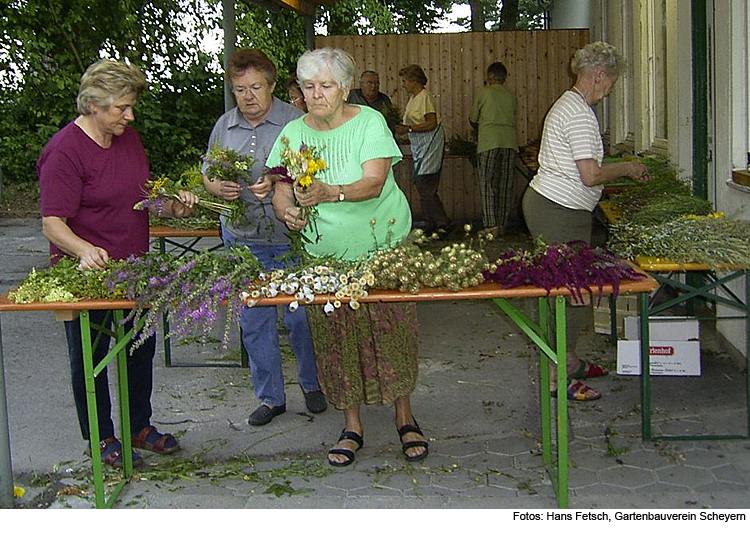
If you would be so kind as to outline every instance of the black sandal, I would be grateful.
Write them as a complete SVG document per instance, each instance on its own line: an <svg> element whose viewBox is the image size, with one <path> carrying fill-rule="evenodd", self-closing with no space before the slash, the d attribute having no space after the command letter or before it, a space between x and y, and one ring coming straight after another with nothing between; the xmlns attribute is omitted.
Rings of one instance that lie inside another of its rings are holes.
<svg viewBox="0 0 750 537"><path fill-rule="evenodd" d="M355 459L355 452L363 447L363 440L362 436L352 431L348 431L344 429L338 439L337 443L343 440L350 440L355 442L358 446L356 450L352 450L345 448L333 448L329 450L328 454L335 454L344 455L347 459L346 461L340 462L327 458L330 465L338 467L342 467L347 466L353 463Z"/></svg>
<svg viewBox="0 0 750 537"><path fill-rule="evenodd" d="M424 437L424 435L415 419L414 425L408 424L403 425L402 427L397 429L402 445L402 450L407 461L412 462L419 461L427 457L429 450L429 443L425 440L417 440L405 442L403 438L407 433L415 433ZM424 447L425 451L417 455L411 456L407 453L408 450L417 447Z"/></svg>

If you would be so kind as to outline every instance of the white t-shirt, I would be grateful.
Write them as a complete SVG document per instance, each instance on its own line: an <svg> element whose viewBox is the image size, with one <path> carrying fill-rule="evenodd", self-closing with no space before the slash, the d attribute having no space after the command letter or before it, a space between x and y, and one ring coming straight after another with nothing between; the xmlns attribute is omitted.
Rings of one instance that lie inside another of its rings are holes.
<svg viewBox="0 0 750 537"><path fill-rule="evenodd" d="M529 185L537 192L554 202L571 209L593 211L601 197L603 185L588 187L582 181L576 164L576 160L593 159L601 165L604 151L598 121L590 105L577 92L568 90L554 104L545 119L539 156L539 170Z"/></svg>

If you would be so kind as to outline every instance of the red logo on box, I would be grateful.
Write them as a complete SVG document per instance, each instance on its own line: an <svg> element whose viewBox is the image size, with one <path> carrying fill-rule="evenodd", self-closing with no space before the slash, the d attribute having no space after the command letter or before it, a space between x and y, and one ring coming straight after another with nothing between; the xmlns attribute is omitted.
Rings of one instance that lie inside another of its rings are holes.
<svg viewBox="0 0 750 537"><path fill-rule="evenodd" d="M674 355L674 347L670 346L650 346L650 351L649 351L651 355L660 356L670 356Z"/></svg>

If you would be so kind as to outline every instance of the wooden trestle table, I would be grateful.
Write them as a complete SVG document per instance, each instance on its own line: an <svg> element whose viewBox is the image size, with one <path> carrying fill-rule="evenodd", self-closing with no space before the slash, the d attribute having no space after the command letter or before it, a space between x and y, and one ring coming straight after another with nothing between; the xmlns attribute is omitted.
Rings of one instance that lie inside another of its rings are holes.
<svg viewBox="0 0 750 537"><path fill-rule="evenodd" d="M566 298L571 292L565 288L555 288L548 294L543 288L531 287L504 289L495 284L486 283L456 292L433 288L421 290L418 294L393 291L372 291L362 302L415 302L449 300L492 300L539 348L541 387L550 386L550 374L557 376L557 408L553 417L551 391L541 388L540 405L543 461L550 475L560 508L568 507L568 433L566 355ZM29 311L72 312L80 316L84 353L84 360L91 440L95 447L100 442L95 400L94 377L113 361L117 367L118 395L120 403L120 422L124 464L123 479L106 499L104 490L102 461L96 449L92 458L96 508L111 507L133 471L131 456L126 359L126 345L136 328L126 333L119 322L134 304L124 300L86 300L70 303L49 303L15 304L6 295L0 296L0 312ZM12 475L2 348L2 335L0 329L0 490L0 507L13 507ZM95 368L92 363L89 314L90 310L111 310L114 318L111 350L105 359ZM643 280L620 282L619 294L639 294L642 310L647 307L648 293L659 287L657 281L645 274ZM536 298L538 315L536 321L530 318L511 300ZM259 301L261 305L289 304L294 299L286 295ZM313 304L324 304L330 298L326 295L317 295ZM613 293L612 286L605 286L602 291L605 296ZM647 334L648 326L641 318L641 331ZM553 426L556 430L556 441L553 448ZM648 361L647 345L646 354L641 363Z"/></svg>

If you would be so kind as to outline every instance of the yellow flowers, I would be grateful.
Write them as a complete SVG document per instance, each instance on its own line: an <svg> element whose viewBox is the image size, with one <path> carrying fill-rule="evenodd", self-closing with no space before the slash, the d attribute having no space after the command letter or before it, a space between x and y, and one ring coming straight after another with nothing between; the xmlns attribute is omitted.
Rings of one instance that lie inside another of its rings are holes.
<svg viewBox="0 0 750 537"><path fill-rule="evenodd" d="M327 169L326 161L319 157L317 148L301 143L299 150L295 151L291 149L289 139L284 135L280 140L284 146L280 153L281 160L288 176L296 190L304 192L311 188L318 178L316 174ZM315 236L314 242L318 241L320 237L317 231L316 218L318 213L315 205L301 207L300 218L308 223L304 229L309 229Z"/></svg>
<svg viewBox="0 0 750 537"><path fill-rule="evenodd" d="M706 215L699 215L691 214L685 215L685 218L694 220L709 219L718 219L725 218L725 212L713 212Z"/></svg>

